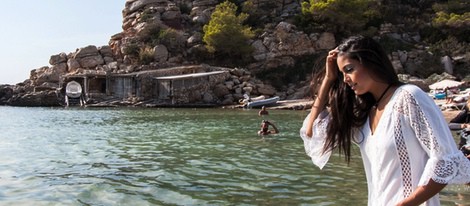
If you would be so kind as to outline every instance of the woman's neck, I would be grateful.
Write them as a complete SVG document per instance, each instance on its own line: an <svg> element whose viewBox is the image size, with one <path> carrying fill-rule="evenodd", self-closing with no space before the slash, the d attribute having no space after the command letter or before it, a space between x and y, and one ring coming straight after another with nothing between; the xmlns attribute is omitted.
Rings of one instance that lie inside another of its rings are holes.
<svg viewBox="0 0 470 206"><path fill-rule="evenodd" d="M382 93L381 91L380 96L378 96L374 95L374 96L376 100L376 104L375 102L374 106L376 109L381 102L386 97L388 92L392 86L391 84L388 84L386 88L382 90Z"/></svg>

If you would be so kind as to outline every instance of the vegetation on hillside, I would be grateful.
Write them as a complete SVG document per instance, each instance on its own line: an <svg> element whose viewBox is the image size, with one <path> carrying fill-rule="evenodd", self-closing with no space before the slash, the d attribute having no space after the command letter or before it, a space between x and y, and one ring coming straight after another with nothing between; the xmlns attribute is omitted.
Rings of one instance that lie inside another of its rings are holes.
<svg viewBox="0 0 470 206"><path fill-rule="evenodd" d="M470 52L470 5L470 1L466 0L450 0L445 3L437 3L432 6L435 15L432 21L432 26L436 29L432 36L435 43L432 48L435 53L442 55L455 55Z"/></svg>
<svg viewBox="0 0 470 206"><path fill-rule="evenodd" d="M361 34L371 36L380 36L380 40L389 53L399 51L411 51L418 48L427 52L420 58L426 58L426 62L412 69L415 74L423 77L440 69L440 57L445 55L454 56L470 55L470 1L466 0L322 0L301 0L301 12L296 16L287 20L278 17L279 7L276 1L236 0L218 0L219 4L215 8L208 23L203 26L203 45L186 53L185 39L183 35L183 30L166 27L155 23L155 15L152 10L143 11L139 22L144 22L148 25L137 34L133 41L128 41L123 51L132 59L134 63L148 64L154 61L152 49L157 45L163 45L167 47L169 52L174 54L179 53L194 61L202 61L227 66L243 66L252 62L251 56L253 49L248 43L280 21L287 21L295 24L297 28L308 34L328 31L334 33L338 40L354 34ZM392 35L385 35L380 32L385 23L390 23L393 27ZM192 10L183 4L179 6L182 13L189 14ZM312 64L302 64L301 70L307 73L311 70ZM465 71L468 63L456 65L456 71ZM300 79L284 77L288 72L279 76L284 82L293 79ZM304 61L310 57L296 57L298 61ZM283 71L288 69L277 69Z"/></svg>
<svg viewBox="0 0 470 206"><path fill-rule="evenodd" d="M403 51L410 51L417 48L418 44L425 45L428 53L422 53L424 61L410 69L414 75L425 77L442 69L440 65L440 57L446 56L470 55L470 11L470 0L450 0L446 1L434 0L390 0L386 1L370 0L303 0L302 5L302 12L296 18L296 25L307 33L329 31L334 33L338 39L354 34L362 34L372 36L381 36L380 40L388 52ZM398 30L394 32L400 35L416 35L415 40L411 41L397 37L379 34L381 27L385 23L392 23ZM468 63L455 64L454 70L458 76L465 76L463 68L468 68Z"/></svg>
<svg viewBox="0 0 470 206"><path fill-rule="evenodd" d="M376 35L381 24L386 23L390 23L398 25L404 25L404 31L412 32L417 30L424 39L432 44L443 40L443 35L451 36L460 41L469 42L470 20L470 1L466 0L451 0L447 1L431 0L412 1L414 0L402 1L354 0L306 0L302 2L302 12L297 18L297 26L307 32L330 31L341 37L359 33L369 35Z"/></svg>
<svg viewBox="0 0 470 206"><path fill-rule="evenodd" d="M130 40L125 46L123 51L125 55L128 55L134 63L146 65L154 61L154 53L153 48L158 45L163 45L169 50L173 52L182 52L185 48L185 39L181 31L170 27L164 27L160 24L153 21L153 13L148 9L142 12L139 22L145 23L145 27L137 33L134 39Z"/></svg>
<svg viewBox="0 0 470 206"><path fill-rule="evenodd" d="M307 31L325 31L332 32L339 35L345 36L357 33L362 33L367 30L368 23L380 16L375 0L311 0L302 2L302 12L298 19L301 27L302 28ZM376 32L376 29L372 30Z"/></svg>
<svg viewBox="0 0 470 206"><path fill-rule="evenodd" d="M250 55L253 49L247 41L254 37L254 34L250 28L242 23L247 19L248 15L244 13L237 14L238 7L233 3L226 1L216 6L215 11L212 13L210 22L203 27L204 34L203 39L209 52L214 53L217 58L224 59L228 58L233 59L239 59L246 60Z"/></svg>

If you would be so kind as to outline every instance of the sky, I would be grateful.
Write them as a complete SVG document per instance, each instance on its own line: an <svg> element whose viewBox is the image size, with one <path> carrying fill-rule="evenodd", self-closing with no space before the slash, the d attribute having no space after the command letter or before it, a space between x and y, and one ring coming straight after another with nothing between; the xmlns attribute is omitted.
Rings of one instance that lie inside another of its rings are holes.
<svg viewBox="0 0 470 206"><path fill-rule="evenodd" d="M2 1L2 12L0 12L0 26L2 27L0 33L0 84L17 84L29 78L30 71L45 66L51 66L49 63L50 56L63 52L67 54L73 52L77 49L90 45L100 46L107 45L111 37L115 34L122 32L122 11L125 5L125 0L13 0L9 1Z"/></svg>

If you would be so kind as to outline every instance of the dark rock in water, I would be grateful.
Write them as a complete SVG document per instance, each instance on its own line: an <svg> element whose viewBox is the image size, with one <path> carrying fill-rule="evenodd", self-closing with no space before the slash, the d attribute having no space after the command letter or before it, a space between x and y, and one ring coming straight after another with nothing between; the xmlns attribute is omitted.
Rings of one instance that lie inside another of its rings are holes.
<svg viewBox="0 0 470 206"><path fill-rule="evenodd" d="M0 85L0 105L4 105L8 103L7 102L13 95L13 89L11 85Z"/></svg>
<svg viewBox="0 0 470 206"><path fill-rule="evenodd" d="M15 106L29 106L33 107L38 106L61 106L60 103L59 98L56 92L54 91L42 91L40 92L29 93L22 95L15 95L9 100L8 105Z"/></svg>

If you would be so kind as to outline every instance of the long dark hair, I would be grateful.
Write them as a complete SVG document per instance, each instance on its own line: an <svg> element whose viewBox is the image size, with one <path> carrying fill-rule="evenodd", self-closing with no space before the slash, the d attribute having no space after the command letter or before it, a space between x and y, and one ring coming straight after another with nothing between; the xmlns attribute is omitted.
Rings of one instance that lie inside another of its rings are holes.
<svg viewBox="0 0 470 206"><path fill-rule="evenodd" d="M376 102L371 93L367 93L360 95L356 95L347 84L344 83L342 73L338 71L338 77L336 81L330 89L329 94L330 122L327 129L327 139L324 148L324 152L338 147L340 153L344 153L346 159L349 163L351 155L351 145L354 140L353 137L356 133L359 127L363 126L368 118L369 112L372 107ZM359 36L354 36L347 39L336 48L340 51L338 55L357 60L373 75L370 76L377 77L376 81L380 81L392 85L398 85L402 84L398 78L392 64L384 50L375 40L369 37ZM321 72L316 74L312 81L317 81L316 86L325 72ZM312 91L316 91L314 88Z"/></svg>

